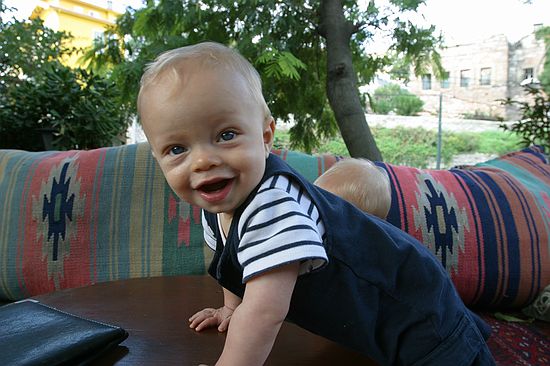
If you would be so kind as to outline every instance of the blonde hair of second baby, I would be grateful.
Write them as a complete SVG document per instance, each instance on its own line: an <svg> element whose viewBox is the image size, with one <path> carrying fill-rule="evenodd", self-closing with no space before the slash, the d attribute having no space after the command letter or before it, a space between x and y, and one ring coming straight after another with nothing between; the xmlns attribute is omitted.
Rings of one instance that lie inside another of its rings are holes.
<svg viewBox="0 0 550 366"><path fill-rule="evenodd" d="M339 196L364 211L379 217L385 219L389 211L391 203L391 190L389 178L387 172L370 161L365 159L346 158L337 162L332 166L314 182L314 184L330 192Z"/></svg>

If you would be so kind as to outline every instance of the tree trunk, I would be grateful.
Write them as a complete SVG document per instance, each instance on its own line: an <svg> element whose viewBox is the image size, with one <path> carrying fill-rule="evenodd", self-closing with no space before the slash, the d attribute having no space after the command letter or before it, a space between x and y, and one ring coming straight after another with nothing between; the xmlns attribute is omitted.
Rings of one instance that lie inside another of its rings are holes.
<svg viewBox="0 0 550 366"><path fill-rule="evenodd" d="M350 45L351 36L355 31L355 26L345 19L343 8L341 0L321 0L320 11L320 25L319 30L322 37L326 39L327 53L327 93L330 105L334 113L342 136L349 152L352 157L361 157L381 162L382 157L365 118L365 113L361 105L357 83L357 76L353 67Z"/></svg>

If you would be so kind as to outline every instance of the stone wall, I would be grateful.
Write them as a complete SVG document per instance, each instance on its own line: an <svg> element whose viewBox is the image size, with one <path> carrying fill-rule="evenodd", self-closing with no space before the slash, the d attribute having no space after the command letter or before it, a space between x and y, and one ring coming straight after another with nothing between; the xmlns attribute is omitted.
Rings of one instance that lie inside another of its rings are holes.
<svg viewBox="0 0 550 366"><path fill-rule="evenodd" d="M508 120L518 120L520 111L516 107L504 106L501 101L510 98L516 100L525 100L524 89L519 85L524 79L526 68L533 68L535 77L541 74L545 47L543 40L536 40L534 33L523 38L514 44L510 44L504 35L497 35L480 42L450 46L441 51L442 65L449 73L448 86L442 87L441 83L431 73L431 88L427 91L423 86L422 78L412 76L407 88L413 93L419 96L425 103L425 112L435 115L439 111L439 95L443 96L443 116L460 117L466 114L472 115L476 113L487 116L499 117ZM461 74L470 76L469 85L465 86L461 81Z"/></svg>

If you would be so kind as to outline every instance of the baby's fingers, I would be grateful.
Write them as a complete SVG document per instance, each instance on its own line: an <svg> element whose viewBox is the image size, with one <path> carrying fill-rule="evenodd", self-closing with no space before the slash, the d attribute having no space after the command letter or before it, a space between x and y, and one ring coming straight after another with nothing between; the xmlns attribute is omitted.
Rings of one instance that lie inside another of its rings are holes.
<svg viewBox="0 0 550 366"><path fill-rule="evenodd" d="M206 313L202 313L204 314L200 314L197 316L192 318L192 319L189 326L192 328L195 328L201 323L208 319L212 318L212 316Z"/></svg>
<svg viewBox="0 0 550 366"><path fill-rule="evenodd" d="M205 329L218 326L218 322L217 318L213 317L210 317L206 319L199 323L200 322L191 323L190 327L195 329L195 331L199 332L204 329Z"/></svg>
<svg viewBox="0 0 550 366"><path fill-rule="evenodd" d="M230 322L231 316L228 316L228 317L224 319L218 327L218 331L221 332L225 332L228 328Z"/></svg>
<svg viewBox="0 0 550 366"><path fill-rule="evenodd" d="M189 322L193 322L195 319L202 318L204 319L211 316L215 313L215 309L211 308L207 308L198 312L191 316L188 320Z"/></svg>

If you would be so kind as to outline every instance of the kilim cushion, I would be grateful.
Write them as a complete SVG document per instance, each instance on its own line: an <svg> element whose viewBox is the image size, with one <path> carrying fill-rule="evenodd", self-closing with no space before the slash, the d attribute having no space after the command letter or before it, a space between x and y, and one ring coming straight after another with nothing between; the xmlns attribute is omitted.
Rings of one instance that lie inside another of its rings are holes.
<svg viewBox="0 0 550 366"><path fill-rule="evenodd" d="M540 147L534 146L484 163L447 170L421 170L413 168L379 163L388 171L392 185L392 203L387 220L424 243L439 259L450 274L464 302L469 305L487 307L521 307L531 302L542 289L550 283L549 233L550 229L550 167L546 156Z"/></svg>
<svg viewBox="0 0 550 366"><path fill-rule="evenodd" d="M84 151L48 152L30 152L0 149L0 300L15 300L60 289L77 287L105 281L147 276L205 274L211 252L204 244L199 209L180 200L172 193L150 151L148 144L140 144ZM331 156L319 157L286 151L277 151L280 156L313 180L337 159Z"/></svg>
<svg viewBox="0 0 550 366"><path fill-rule="evenodd" d="M211 253L203 244L199 209L178 199L167 185L146 143L85 151L49 152L33 153L0 149L0 299L12 300L60 289L82 286L97 282L129 278L166 275L204 274ZM387 220L413 235L432 250L449 272L465 302L470 305L519 307L529 303L550 280L549 265L549 170L546 157L538 147L532 147L479 165L447 170L419 170L414 168L377 163L388 171L392 184L392 205ZM291 151L274 151L312 182L339 158L332 156L314 156Z"/></svg>
<svg viewBox="0 0 550 366"><path fill-rule="evenodd" d="M50 152L33 153L11 150L0 150L0 209L2 213L0 220L0 297L14 300L59 289L82 286L102 281L149 276L204 273L205 268L199 210L177 199L169 189L146 144L82 151Z"/></svg>

